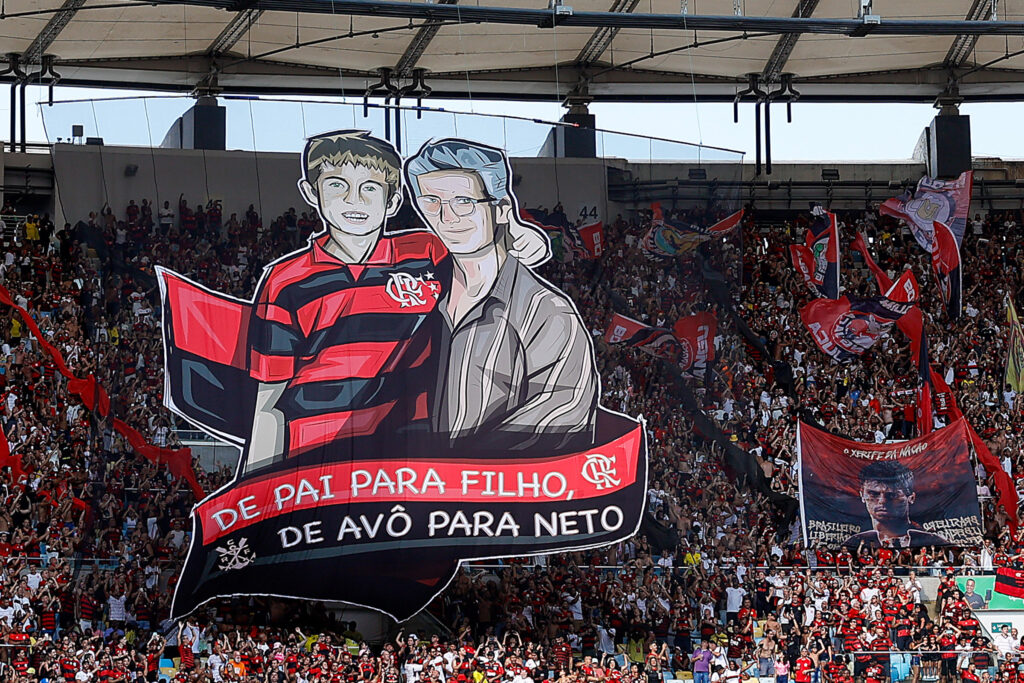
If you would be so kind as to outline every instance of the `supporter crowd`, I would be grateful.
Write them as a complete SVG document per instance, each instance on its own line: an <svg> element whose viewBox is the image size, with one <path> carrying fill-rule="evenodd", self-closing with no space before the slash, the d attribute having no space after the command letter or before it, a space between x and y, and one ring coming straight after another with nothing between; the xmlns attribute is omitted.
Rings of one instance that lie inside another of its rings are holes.
<svg viewBox="0 0 1024 683"><path fill-rule="evenodd" d="M428 609L442 626L369 646L354 623L339 622L321 607L261 599L222 601L178 625L167 618L175 577L187 550L192 493L186 485L134 454L106 420L97 419L72 394L15 315L0 309L0 422L11 448L0 482L6 505L0 507L0 682L31 680L104 681L157 680L163 660L174 661L175 681L371 681L383 683L645 682L692 676L696 683L732 683L758 676L799 683L882 683L899 663L914 680L1018 681L1019 634L1008 632L988 641L970 609L978 594L960 592L953 575L1017 564L1024 557L992 495L991 473L977 470L987 535L981 548L808 550L764 497L726 474L716 445L694 429L654 357L601 340L616 302L626 301L633 317L659 327L711 306L689 256L654 261L641 248L651 217L644 211L605 222L606 250L599 259L548 264L543 274L574 298L594 337L606 407L647 418L650 441L650 523L640 535L607 549L466 569ZM254 206L226 215L220 203L192 204L182 197L176 202L133 201L125 207L104 207L76 225L55 226L47 215L20 221L4 249L1 280L81 376L93 373L111 394L111 413L124 418L156 445L179 446L170 414L162 405L163 370L154 264L162 264L232 296L250 298L264 265L302 244L319 227L316 216L292 210L266 223ZM795 416L808 415L832 431L869 442L913 436L915 371L906 340L895 332L852 366L838 367L814 348L795 311L810 297L788 259L788 245L802 240L809 218L765 225L751 209L738 238L714 245L709 257L733 284L743 319L765 340L772 359L750 352L721 311L715 368L693 384L706 412L735 443L755 456L776 491L793 494L795 483ZM941 314L927 258L905 227L872 211L840 214L844 251L843 285L848 294L873 295L873 278L844 248L857 230L867 235L878 264L893 277L911 266L921 282L933 361L941 364L964 412L1018 483L1024 478L1020 439L1024 400L1001 382L1006 340L1005 300L1019 297L1024 273L1024 237L1017 212L976 217L963 246L965 315L953 326ZM770 360L784 360L793 367L795 400L774 381ZM930 612L922 598L921 575L940 576L939 598ZM220 487L232 471L199 471L204 490ZM707 224L714 216L683 209L666 216ZM893 651L924 651L896 660Z"/></svg>

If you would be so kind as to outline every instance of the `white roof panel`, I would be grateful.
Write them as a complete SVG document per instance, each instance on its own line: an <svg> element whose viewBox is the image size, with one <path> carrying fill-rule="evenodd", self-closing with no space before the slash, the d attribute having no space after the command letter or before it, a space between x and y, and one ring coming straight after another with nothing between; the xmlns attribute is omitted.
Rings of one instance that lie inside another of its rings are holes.
<svg viewBox="0 0 1024 683"><path fill-rule="evenodd" d="M791 73L803 99L874 100L932 100L945 90L951 74L959 77L959 95L972 99L1010 99L1024 97L1024 56L1004 56L1024 48L1024 23L1015 35L982 36L975 44L952 35L891 35L876 32L857 37L836 33L785 34L777 30L679 29L681 0L561 0L573 8L574 18L555 27L463 19L461 13L489 7L545 10L550 0L424 0L415 4L385 0L373 8L348 0L159 0L84 0L78 9L40 11L38 0L6 0L7 17L0 21L0 54L28 52L37 65L42 54L51 55L63 82L188 90L198 87L238 92L329 93L360 90L379 79L380 68L406 67L396 85L408 85L413 67L426 69L426 82L437 95L550 99L556 88L563 96L582 83L591 97L610 99L728 99L747 83L746 73L758 73L777 83L779 73ZM969 18L974 0L873 0L884 27L901 20L961 21L967 18L989 20L987 9ZM790 18L799 7L813 6L812 19L853 20L858 2L831 0L743 0L741 6L746 18ZM665 24L608 30L586 22L582 13L613 12L629 15L665 15ZM733 13L734 0L685 0L688 21ZM1024 0L1000 0L997 23L1024 22ZM453 11L443 24L409 13ZM960 57L949 60L953 45L963 45Z"/></svg>

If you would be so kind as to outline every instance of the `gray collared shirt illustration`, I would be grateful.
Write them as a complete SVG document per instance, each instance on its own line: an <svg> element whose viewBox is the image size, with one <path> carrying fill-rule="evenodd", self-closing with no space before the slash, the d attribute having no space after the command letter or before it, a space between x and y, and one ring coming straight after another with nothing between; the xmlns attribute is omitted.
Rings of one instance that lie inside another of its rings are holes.
<svg viewBox="0 0 1024 683"><path fill-rule="evenodd" d="M598 375L591 341L573 305L564 294L542 281L514 257L507 258L490 293L455 327L446 311L447 297L437 306L442 315L439 383L434 416L437 431L448 434L453 444L466 437L477 448L516 450L538 447L554 450L585 448L593 444L599 389Z"/></svg>

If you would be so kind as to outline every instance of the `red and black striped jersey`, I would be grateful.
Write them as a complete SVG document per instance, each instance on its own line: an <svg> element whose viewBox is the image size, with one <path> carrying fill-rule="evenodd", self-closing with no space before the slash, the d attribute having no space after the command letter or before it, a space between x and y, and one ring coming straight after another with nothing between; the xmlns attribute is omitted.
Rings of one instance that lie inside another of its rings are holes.
<svg viewBox="0 0 1024 683"><path fill-rule="evenodd" d="M337 440L370 435L389 426L384 421L390 417L399 425L427 419L427 391L436 381L429 363L432 336L426 320L435 309L443 287L438 265L448 254L437 238L426 231L382 236L369 258L360 265L347 264L326 251L328 234L312 239L308 247L270 265L258 289L249 335L250 375L261 383L288 383L275 407L286 416L286 454L293 457L327 445Z"/></svg>

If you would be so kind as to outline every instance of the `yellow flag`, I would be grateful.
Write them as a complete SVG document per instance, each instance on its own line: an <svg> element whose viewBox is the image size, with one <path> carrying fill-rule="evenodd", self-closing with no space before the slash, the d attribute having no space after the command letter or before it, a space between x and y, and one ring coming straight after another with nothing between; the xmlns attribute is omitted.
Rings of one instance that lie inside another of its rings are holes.
<svg viewBox="0 0 1024 683"><path fill-rule="evenodd" d="M1010 335L1007 348L1008 349L1004 379L1004 385L1008 384L1015 391L1020 392L1024 386L1024 333L1012 300L1008 303L1007 320L1010 324Z"/></svg>

